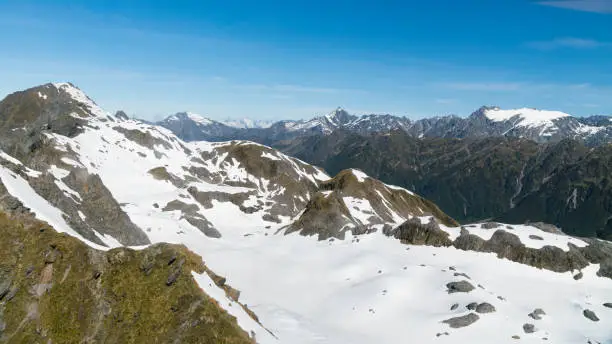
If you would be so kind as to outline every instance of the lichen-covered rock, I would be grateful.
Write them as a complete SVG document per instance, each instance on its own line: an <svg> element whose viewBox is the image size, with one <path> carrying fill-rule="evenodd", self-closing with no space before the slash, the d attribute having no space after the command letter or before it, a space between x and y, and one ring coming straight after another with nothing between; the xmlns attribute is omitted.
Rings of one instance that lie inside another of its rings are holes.
<svg viewBox="0 0 612 344"><path fill-rule="evenodd" d="M551 246L545 246L539 249L530 248L525 246L515 234L500 229L495 231L490 240L485 240L477 236L466 231L462 231L459 237L454 241L453 245L457 248L464 250L470 250L482 252L491 252L496 253L499 258L505 258L520 263L557 272L563 272L582 269L588 265L589 261L582 253L582 248L578 248L574 246L567 252L557 247Z"/></svg>
<svg viewBox="0 0 612 344"><path fill-rule="evenodd" d="M479 320L480 317L476 314L474 313L470 313L468 314L463 316L451 318L443 321L442 322L447 324L452 328L460 328L468 326L474 323Z"/></svg>
<svg viewBox="0 0 612 344"><path fill-rule="evenodd" d="M446 284L447 290L449 294L452 293L458 293L456 292L466 293L470 292L475 289L473 285L464 279L463 281L454 282L450 282Z"/></svg>
<svg viewBox="0 0 612 344"><path fill-rule="evenodd" d="M536 332L537 330L534 324L526 323L523 326L523 331L528 334Z"/></svg>
<svg viewBox="0 0 612 344"><path fill-rule="evenodd" d="M486 229L492 229L502 226L498 223L494 222L486 222L488 223L483 223L481 226L481 228Z"/></svg>
<svg viewBox="0 0 612 344"><path fill-rule="evenodd" d="M336 197L327 197L319 192L309 201L303 213L298 220L289 226L285 233L291 233L297 231L302 235L308 236L313 235L317 235L319 240L325 240L332 237L340 239L344 239L345 231L358 231L362 227L360 223L351 219L349 210L341 199Z"/></svg>
<svg viewBox="0 0 612 344"><path fill-rule="evenodd" d="M395 237L396 238L407 244L422 245L428 245L438 247L452 246L452 240L450 240L448 233L440 229L439 225L433 221L423 225L418 218L413 218L408 220L396 228L385 233L386 235Z"/></svg>
<svg viewBox="0 0 612 344"><path fill-rule="evenodd" d="M481 303L475 308L476 312L481 314L486 313L492 313L496 311L495 307L492 305L488 303L484 302L485 303Z"/></svg>

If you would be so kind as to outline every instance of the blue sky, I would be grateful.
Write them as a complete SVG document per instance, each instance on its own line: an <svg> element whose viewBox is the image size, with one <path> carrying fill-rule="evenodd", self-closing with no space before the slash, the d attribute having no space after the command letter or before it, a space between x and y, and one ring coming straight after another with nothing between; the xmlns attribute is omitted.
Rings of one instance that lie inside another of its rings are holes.
<svg viewBox="0 0 612 344"><path fill-rule="evenodd" d="M354 113L391 113L416 118L447 114L467 115L482 105L497 105L505 108L528 107L561 110L577 115L612 114L612 0L529 1L525 0L333 1L97 1L0 1L0 95L51 81L72 81L108 110L124 109L128 114L154 120L178 111L190 110L217 119L249 117L263 119L308 118L341 106Z"/></svg>

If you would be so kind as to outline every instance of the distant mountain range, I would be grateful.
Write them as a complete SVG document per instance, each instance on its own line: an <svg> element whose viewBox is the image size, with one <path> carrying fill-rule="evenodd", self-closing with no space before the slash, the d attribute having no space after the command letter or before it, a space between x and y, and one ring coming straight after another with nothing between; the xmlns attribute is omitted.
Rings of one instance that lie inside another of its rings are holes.
<svg viewBox="0 0 612 344"><path fill-rule="evenodd" d="M508 110L484 106L465 118L453 115L421 119L414 121L404 117L389 115L369 115L355 116L340 108L324 116L315 117L309 120L283 120L273 123L259 123L249 120L221 122L186 113L175 114L157 123L171 130L185 141L221 141L237 139L251 140L260 143L272 145L280 141L314 135L330 135L333 131L341 129L360 134L388 132L394 130L400 130L415 138L461 138L512 137L529 139L539 143L560 141L564 139L578 139L591 146L612 142L612 116L575 117L562 112L525 108Z"/></svg>

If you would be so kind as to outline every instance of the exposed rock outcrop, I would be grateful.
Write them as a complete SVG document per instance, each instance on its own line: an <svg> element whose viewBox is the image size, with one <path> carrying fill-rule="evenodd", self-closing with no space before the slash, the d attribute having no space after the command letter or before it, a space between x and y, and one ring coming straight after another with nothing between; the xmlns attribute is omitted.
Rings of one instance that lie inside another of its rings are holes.
<svg viewBox="0 0 612 344"><path fill-rule="evenodd" d="M586 309L583 312L584 317L592 321L597 322L600 320L596 314L592 310Z"/></svg>
<svg viewBox="0 0 612 344"><path fill-rule="evenodd" d="M447 324L452 328L460 328L468 326L474 323L479 320L480 317L476 314L474 313L470 313L468 314L463 316L451 318L443 321L442 322Z"/></svg>
<svg viewBox="0 0 612 344"><path fill-rule="evenodd" d="M461 292L462 293L466 293L470 292L475 289L473 285L467 281L463 280L463 281L454 282L450 282L446 284L447 290L449 294Z"/></svg>

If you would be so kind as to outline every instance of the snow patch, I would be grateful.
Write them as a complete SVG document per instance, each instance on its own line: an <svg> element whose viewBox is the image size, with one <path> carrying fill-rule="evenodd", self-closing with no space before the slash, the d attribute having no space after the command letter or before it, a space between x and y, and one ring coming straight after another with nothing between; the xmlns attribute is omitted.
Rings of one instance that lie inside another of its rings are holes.
<svg viewBox="0 0 612 344"><path fill-rule="evenodd" d="M520 120L515 126L530 127L535 127L547 124L554 120L570 116L569 114L558 111L538 110L537 109L525 108L508 110L504 110L497 108L485 110L484 114L489 119L496 122L505 121L509 120L515 116L519 116Z"/></svg>
<svg viewBox="0 0 612 344"><path fill-rule="evenodd" d="M268 152L263 152L262 154L262 158L266 158L270 160L273 160L280 161L281 159L274 155Z"/></svg>
<svg viewBox="0 0 612 344"><path fill-rule="evenodd" d="M364 182L366 178L368 178L370 177L361 171L356 169L351 169L351 173L357 178L358 182Z"/></svg>
<svg viewBox="0 0 612 344"><path fill-rule="evenodd" d="M262 128L267 128L271 127L274 123L273 121L255 120L245 118L241 119L228 119L222 122L220 122L230 127L241 129Z"/></svg>
<svg viewBox="0 0 612 344"><path fill-rule="evenodd" d="M369 219L376 214L373 208L370 203L367 199L361 199L347 196L342 198L349 211L351 216L360 222L365 225L369 223Z"/></svg>
<svg viewBox="0 0 612 344"><path fill-rule="evenodd" d="M398 186L387 184L385 184L386 187L390 189L402 191L404 191L411 195L415 196L416 194L413 192L404 188Z"/></svg>
<svg viewBox="0 0 612 344"><path fill-rule="evenodd" d="M187 112L187 117L191 120L197 123L205 125L211 124L212 122L211 120L202 116L201 115L189 112Z"/></svg>

